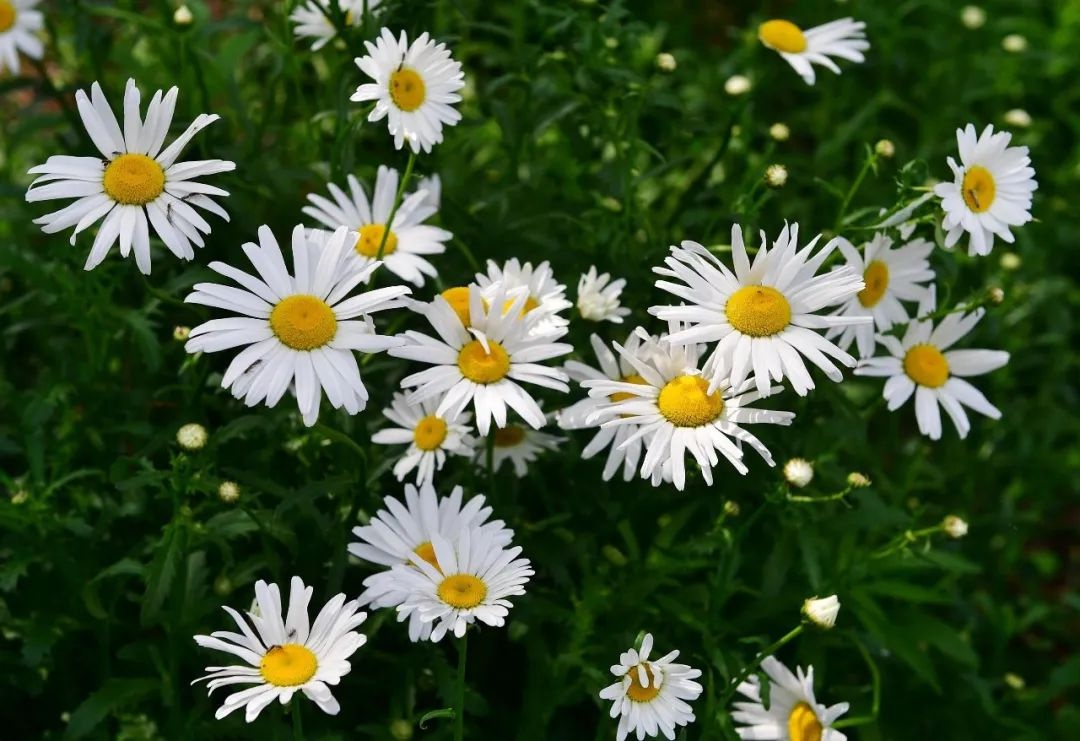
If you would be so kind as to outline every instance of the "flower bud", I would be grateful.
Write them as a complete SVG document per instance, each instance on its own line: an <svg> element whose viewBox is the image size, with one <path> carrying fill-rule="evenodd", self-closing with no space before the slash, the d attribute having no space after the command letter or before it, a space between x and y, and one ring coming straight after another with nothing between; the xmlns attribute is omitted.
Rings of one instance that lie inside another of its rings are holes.
<svg viewBox="0 0 1080 741"><path fill-rule="evenodd" d="M1008 111L1003 115L1004 120L1007 124L1016 128L1026 128L1032 125L1032 119L1030 115L1026 110L1017 108Z"/></svg>
<svg viewBox="0 0 1080 741"><path fill-rule="evenodd" d="M961 22L967 28L973 30L980 28L986 23L986 12L980 7L972 5L967 5L961 11Z"/></svg>
<svg viewBox="0 0 1080 741"><path fill-rule="evenodd" d="M725 500L723 507L723 513L729 517L735 517L739 516L741 509L738 503L733 500Z"/></svg>
<svg viewBox="0 0 1080 741"><path fill-rule="evenodd" d="M752 87L752 83L748 77L741 75L735 75L727 79L724 85L725 92L732 96L737 96L742 95L750 91Z"/></svg>
<svg viewBox="0 0 1080 741"><path fill-rule="evenodd" d="M952 515L947 515L941 523L942 530L950 537L956 539L964 537L968 532L968 523L958 516Z"/></svg>
<svg viewBox="0 0 1080 741"><path fill-rule="evenodd" d="M176 440L182 448L188 451L196 451L201 449L206 445L208 438L208 434L206 428L197 423L190 423L182 426L176 433Z"/></svg>
<svg viewBox="0 0 1080 741"><path fill-rule="evenodd" d="M176 9L173 16L173 22L178 26L188 26L193 22L194 18L193 14L186 4Z"/></svg>
<svg viewBox="0 0 1080 741"><path fill-rule="evenodd" d="M1005 296L1004 291L999 287L995 286L987 289L987 296L989 301L993 304L997 305L1003 303Z"/></svg>
<svg viewBox="0 0 1080 741"><path fill-rule="evenodd" d="M664 52L657 55L655 62L657 68L664 72L672 72L676 70L677 66L677 62L675 58L672 54Z"/></svg>
<svg viewBox="0 0 1080 741"><path fill-rule="evenodd" d="M875 145L875 152L878 156L889 160L895 156L895 146L891 140L887 139L880 139Z"/></svg>
<svg viewBox="0 0 1080 741"><path fill-rule="evenodd" d="M787 141L790 137L790 129L786 124L777 122L773 124L769 129L769 134L772 139L778 142L782 142Z"/></svg>
<svg viewBox="0 0 1080 741"><path fill-rule="evenodd" d="M834 625L841 606L836 594L823 598L812 597L805 600L802 609L802 613L807 620L819 627L825 629L831 629Z"/></svg>
<svg viewBox="0 0 1080 741"><path fill-rule="evenodd" d="M764 177L766 185L770 188L775 189L780 189L786 184L788 177L788 172L785 166L780 164L773 164L766 169Z"/></svg>
<svg viewBox="0 0 1080 741"><path fill-rule="evenodd" d="M804 487L811 482L814 476L814 470L811 462L801 458L792 458L786 462L783 468L783 474L786 481L791 485L798 488Z"/></svg>
<svg viewBox="0 0 1080 741"><path fill-rule="evenodd" d="M1018 54L1026 51L1028 47L1028 42L1026 38L1019 34L1009 34L1002 39L1002 47L1005 51Z"/></svg>
<svg viewBox="0 0 1080 741"><path fill-rule="evenodd" d="M866 475L859 472L851 472L847 477L847 484L854 488L863 488L871 486L871 480Z"/></svg>
<svg viewBox="0 0 1080 741"><path fill-rule="evenodd" d="M1016 271L1021 265L1021 259L1015 252L1006 252L1001 255L1000 264L1003 269L1009 271Z"/></svg>
<svg viewBox="0 0 1080 741"><path fill-rule="evenodd" d="M190 336L191 328L186 326L175 326L173 332L173 340L180 342L185 342Z"/></svg>
<svg viewBox="0 0 1080 741"><path fill-rule="evenodd" d="M218 495L221 501L227 503L232 503L238 500L240 495L240 491L239 487L235 482L229 481L225 481L220 484L218 491Z"/></svg>

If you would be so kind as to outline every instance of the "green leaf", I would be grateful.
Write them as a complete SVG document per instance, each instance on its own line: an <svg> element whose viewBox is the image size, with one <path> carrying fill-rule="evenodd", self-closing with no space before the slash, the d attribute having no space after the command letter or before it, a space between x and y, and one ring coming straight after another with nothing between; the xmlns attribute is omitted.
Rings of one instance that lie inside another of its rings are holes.
<svg viewBox="0 0 1080 741"><path fill-rule="evenodd" d="M456 711L452 708L444 708L442 709L430 711L424 714L420 719L418 725L421 730L426 730L426 723L431 720L446 718L447 719L452 719L456 717Z"/></svg>
<svg viewBox="0 0 1080 741"><path fill-rule="evenodd" d="M91 733L106 717L115 714L116 710L158 690L160 684L157 679L111 679L80 704L72 713L64 737L66 739L80 739Z"/></svg>
<svg viewBox="0 0 1080 741"><path fill-rule="evenodd" d="M180 524L172 523L166 529L161 543L147 571L146 590L143 597L140 619L144 625L151 623L157 618L175 579L183 552L186 532Z"/></svg>

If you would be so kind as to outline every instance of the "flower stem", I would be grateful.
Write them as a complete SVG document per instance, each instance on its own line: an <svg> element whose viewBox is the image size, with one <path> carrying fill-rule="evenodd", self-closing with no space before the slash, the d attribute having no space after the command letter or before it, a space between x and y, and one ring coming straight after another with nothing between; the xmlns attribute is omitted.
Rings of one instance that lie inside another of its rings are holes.
<svg viewBox="0 0 1080 741"><path fill-rule="evenodd" d="M299 694L293 696L291 711L293 734L294 741L303 741L304 735L302 726L301 705Z"/></svg>
<svg viewBox="0 0 1080 741"><path fill-rule="evenodd" d="M465 680L468 630L462 636L458 645L459 657L457 673L457 695L455 699L455 708L454 721L455 725L454 736L455 741L463 741L464 737L465 695Z"/></svg>
<svg viewBox="0 0 1080 741"><path fill-rule="evenodd" d="M757 669L763 659L773 654L802 633L805 626L801 623L785 635L762 651L749 663L745 666L728 687L721 699L720 704L723 708L742 682L753 672Z"/></svg>
<svg viewBox="0 0 1080 741"><path fill-rule="evenodd" d="M859 172L855 180L846 195L840 207L833 230L834 234L839 234L843 225L843 221L852 200L859 189L868 172L872 169L876 169L877 159L877 155L871 151L867 155Z"/></svg>
<svg viewBox="0 0 1080 741"><path fill-rule="evenodd" d="M414 151L410 151L409 158L403 175L399 183L392 208L384 226L382 236L376 256L375 260L381 260L385 249L386 243L390 233L394 218L402 202L404 192L413 170L417 156Z"/></svg>

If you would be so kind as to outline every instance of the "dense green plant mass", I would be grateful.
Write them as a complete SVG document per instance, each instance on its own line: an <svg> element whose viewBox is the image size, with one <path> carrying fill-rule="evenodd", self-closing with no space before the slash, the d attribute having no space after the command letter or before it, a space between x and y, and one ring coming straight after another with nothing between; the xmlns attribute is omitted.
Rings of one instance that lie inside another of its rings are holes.
<svg viewBox="0 0 1080 741"><path fill-rule="evenodd" d="M807 630L778 654L789 666L813 664L821 702L851 702L854 739L1066 738L1080 724L1076 552L1078 464L1076 213L1071 197L1080 185L1080 4L1069 0L987 1L985 26L967 29L951 1L759 3L385 0L380 13L316 53L292 36L288 2L190 2L194 23L177 26L172 2L46 2L46 59L0 78L0 501L0 720L5 738L276 738L288 735L288 718L275 704L249 727L239 713L215 722L216 697L189 683L223 658L195 646L191 636L227 627L221 604L247 609L255 581L304 576L319 604L338 591L356 596L371 569L345 557L349 530L402 490L390 471L399 450L370 443L399 380L418 366L381 354L364 357L362 370L373 401L356 417L324 407L317 426L304 428L290 398L273 409L245 407L220 388L225 358L187 355L172 333L220 314L182 301L213 259L243 265L241 247L265 223L285 240L307 196L353 173L371 184L379 164L404 169L407 156L349 95L363 79L353 60L382 25L446 41L467 73L461 121L416 168L442 178L439 224L455 234L419 300L468 281L487 259L548 260L570 289L590 264L629 281L621 301L634 312L622 326L571 320L572 357L592 363L589 334L621 342L635 324L661 329L646 308L671 301L652 284L670 245L689 238L727 254L732 222L775 235L786 221L862 244L883 210L911 201L930 179L947 180L957 127L992 123L1029 148L1039 182L1030 223L984 258L935 249L939 305L988 304L970 346L1007 350L1012 360L978 384L1005 416L976 419L965 441L949 425L938 443L919 436L911 406L887 412L879 378L823 379L806 399L785 391L767 406L797 412L793 426L758 431L780 465L773 469L750 454L745 478L721 461L711 488L692 472L685 492L639 480L601 482L602 459L580 459L589 432L571 432L521 478L458 458L436 476L436 488L484 492L537 571L503 629L482 627L469 638L467 738L611 739L616 729L597 693L611 680L607 669L643 630L704 674L686 739L735 738L725 687L760 650L794 628L806 597L838 594L843 606L833 631ZM211 111L223 118L193 141L189 159L232 159L237 171L216 176L228 213L189 264L157 249L150 277L114 254L92 273L81 270L94 230L72 246L32 224L47 208L23 202L31 168L53 154L91 154L73 95L98 80L116 107L129 76L144 92L178 85L177 123ZM456 654L449 642L411 644L390 609L371 614L350 673L334 690L343 710L334 718L305 707L306 738L451 738L451 721L419 718L454 703ZM867 63L820 74L811 88L755 36L761 20L785 16L810 27L849 14L867 23ZM815 462L815 478L804 490L788 487L779 468L796 455ZM210 430L206 448L184 453L174 436L189 421ZM951 513L970 522L968 537L954 541L933 528ZM384 334L422 325L403 312L376 318ZM940 211L927 211L919 233L941 245ZM771 163L787 166L786 185L770 190L762 178ZM576 386L569 396L543 392L548 412L584 395ZM724 85L735 74L749 77L751 90L731 96ZM1031 124L1020 129L1003 118L1013 108L1029 112ZM224 480L240 485L237 502L218 498ZM1002 47L1008 33L1026 38L1024 51ZM850 472L864 473L871 486L848 488ZM777 122L791 130L784 142L769 134ZM675 56L673 71L657 65L660 52ZM992 287L1004 291L1003 303L985 301Z"/></svg>

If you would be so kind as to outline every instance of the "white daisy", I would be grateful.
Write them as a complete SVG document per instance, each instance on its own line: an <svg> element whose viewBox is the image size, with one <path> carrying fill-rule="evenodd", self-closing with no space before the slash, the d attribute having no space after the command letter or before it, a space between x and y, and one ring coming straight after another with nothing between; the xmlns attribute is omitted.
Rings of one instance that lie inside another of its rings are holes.
<svg viewBox="0 0 1080 741"><path fill-rule="evenodd" d="M522 478L528 474L528 464L535 462L544 451L556 450L566 438L541 432L521 425L511 424L498 428L493 432L493 441L492 464L495 471L500 470L504 462L510 462L517 477ZM485 465L486 450L478 448L475 461L481 466Z"/></svg>
<svg viewBox="0 0 1080 741"><path fill-rule="evenodd" d="M453 126L461 120L461 114L452 105L461 101L459 92L465 83L461 64L453 59L445 44L434 42L425 31L410 44L404 30L396 41L390 30L384 27L375 43L365 42L369 55L355 60L360 69L376 82L361 84L350 100L357 102L375 100L375 105L367 119L372 122L388 118L388 130L394 137L396 149L401 149L406 139L414 153L421 151L428 152L443 139L443 125Z"/></svg>
<svg viewBox="0 0 1080 741"><path fill-rule="evenodd" d="M426 194L425 203L437 210L441 207L441 180L439 174L434 174L428 177L421 178L417 187L417 192L423 192Z"/></svg>
<svg viewBox="0 0 1080 741"><path fill-rule="evenodd" d="M528 424L539 430L545 423L545 417L536 401L518 383L534 384L564 392L568 392L567 377L561 370L545 366L540 362L570 353L571 345L550 342L548 338L531 336L532 322L529 316L521 317L526 298L523 292L510 300L504 290L498 291L486 308L476 285L470 289L470 327L466 329L458 315L442 296L437 296L425 315L437 334L437 338L409 330L401 336L405 344L390 351L393 356L429 363L435 366L403 378L401 387L415 389L408 398L413 404L441 397L436 414L456 415L472 403L480 433L487 436L493 418L497 427L506 427L508 407L517 412Z"/></svg>
<svg viewBox="0 0 1080 741"><path fill-rule="evenodd" d="M639 741L647 736L654 737L661 733L668 739L675 739L677 727L687 726L696 720L689 702L697 699L704 689L696 680L701 676L701 671L684 664L673 663L680 651L674 650L660 658L648 659L653 647L653 635L647 632L642 642L640 652L632 648L619 656L619 663L610 667L611 673L620 679L599 692L600 699L613 701L609 716L619 719L616 739L622 741L634 733Z"/></svg>
<svg viewBox="0 0 1080 741"><path fill-rule="evenodd" d="M366 637L355 630L367 618L356 600L346 602L345 594L337 594L320 611L313 624L309 622L308 606L313 592L299 577L292 577L288 608L283 622L283 607L278 586L260 580L255 584L256 604L245 620L237 611L226 606L222 607L234 620L240 632L222 631L193 637L199 646L233 654L243 660L248 666L205 667L209 674L194 681L208 680L209 692L223 686L242 684L256 685L227 696L214 715L219 719L246 705L246 722L252 722L262 710L276 699L285 706L299 690L327 714L336 715L341 708L327 685L336 685L352 669L347 659L366 642Z"/></svg>
<svg viewBox="0 0 1080 741"><path fill-rule="evenodd" d="M258 273L257 277L221 262L210 263L209 268L237 282L242 288L212 283L199 283L184 301L228 310L241 316L211 320L193 329L185 348L189 353L213 352L246 346L232 361L222 380L222 388L228 388L249 407L262 402L273 408L294 383L298 405L305 424L311 427L317 418L323 390L332 406L354 414L366 407L368 396L353 351L378 352L401 344L398 338L377 335L369 314L397 306L397 298L409 292L403 285L383 288L347 297L357 286L367 280L379 262L358 270L349 259L349 247L356 236L342 227L326 238L297 225L292 234L294 275L290 275L277 241L266 225L259 228L259 244L245 243L242 248Z"/></svg>
<svg viewBox="0 0 1080 741"><path fill-rule="evenodd" d="M520 263L517 258L511 258L501 267L491 259L487 263L487 272L476 274L476 283L481 287L484 300L490 303L497 292L504 291L509 298L520 292L527 294L521 314L528 315L533 321L533 334L552 336L565 334L568 320L559 314L573 305L565 298L566 286L556 281L548 261L543 261L534 268L530 262Z"/></svg>
<svg viewBox="0 0 1080 741"><path fill-rule="evenodd" d="M808 667L805 673L799 666L795 675L773 656L764 658L761 665L769 679L769 707L764 707L759 678L755 675L739 685L737 691L752 701L734 702L735 711L731 713L732 720L743 725L735 730L741 739L789 741L846 741L846 735L832 728L832 724L849 709L849 703L841 703L828 707L816 701L813 685L813 667Z"/></svg>
<svg viewBox="0 0 1080 741"><path fill-rule="evenodd" d="M923 302L929 289L926 284L933 281L935 275L927 258L934 249L934 244L924 239L916 239L894 249L892 239L882 232L876 232L870 242L864 244L862 256L847 240L840 239L839 248L851 269L862 275L866 287L845 301L835 313L840 316L857 317L871 316L874 322L831 328L826 335L829 340L838 337L838 345L846 351L855 341L861 359L874 355L876 332L887 332L893 325L906 323L910 316L901 301Z"/></svg>
<svg viewBox="0 0 1080 741"><path fill-rule="evenodd" d="M289 18L295 25L294 34L301 39L314 39L310 50L318 51L337 36L337 29L332 20L331 0L308 0L293 11ZM373 11L378 7L380 0L337 0L337 4L343 14L346 25L353 27L361 26L364 19L364 5L368 6L369 11Z"/></svg>
<svg viewBox="0 0 1080 741"><path fill-rule="evenodd" d="M20 70L19 51L33 59L42 59L44 52L43 44L37 35L43 27L43 14L35 8L40 0L0 0L0 74L9 69L11 74L18 75Z"/></svg>
<svg viewBox="0 0 1080 741"><path fill-rule="evenodd" d="M686 306L656 306L648 310L662 319L691 322L692 327L672 334L667 340L673 344L718 342L706 366L705 374L710 380L710 393L727 377L731 386L740 387L746 378L753 377L760 396L770 395L770 382L788 378L797 394L804 395L815 386L801 355L822 369L831 380L839 382L843 376L828 356L851 368L856 360L823 337L817 330L873 322L870 317L823 316L816 312L847 299L866 287L861 276L848 266L820 275L815 274L841 239L832 239L815 255L811 255L820 236L813 238L803 249L798 249L798 224L786 225L770 251L765 233L761 232L761 245L751 264L739 225L733 225L731 235L734 272L700 244L684 240L665 261L667 267L653 268L655 273L682 281L678 283L661 280L655 284L690 304Z"/></svg>
<svg viewBox="0 0 1080 741"><path fill-rule="evenodd" d="M934 193L941 198L944 215L942 227L946 232L945 243L946 248L954 246L965 231L969 234L969 255L989 255L996 235L1010 244L1015 238L1009 229L1031 221L1032 194L1038 187L1030 162L1028 146L1008 147L1012 135L1008 132L994 132L993 125L988 125L977 138L974 125L969 124L963 129L956 130L961 165L951 157L946 160L954 175L954 181L940 183L934 187Z"/></svg>
<svg viewBox="0 0 1080 741"><path fill-rule="evenodd" d="M211 227L196 210L196 206L228 220L228 215L210 196L228 196L227 191L194 180L198 177L235 170L235 163L222 160L176 161L194 135L220 118L216 115L201 114L168 148L162 148L172 120L178 91L175 86L163 95L159 89L152 98L144 122L140 115L140 92L131 78L125 90L123 127L122 131L97 82L92 85L89 98L82 89L75 94L78 109L89 136L104 157L51 156L45 164L32 168L28 173L39 175L25 194L28 202L77 198L65 208L34 220L45 233L56 233L74 225L71 241L73 245L78 234L104 217L84 267L89 271L101 263L114 243L119 239L121 256L126 257L133 251L140 272L151 273L150 226L170 251L184 261L195 258L192 244L202 247Z"/></svg>
<svg viewBox="0 0 1080 741"><path fill-rule="evenodd" d="M615 323L622 323L624 317L631 313L630 309L620 306L619 296L626 284L625 278L612 281L608 272L598 275L595 266L590 266L589 271L580 277L577 290L577 308L582 318L592 321L609 321Z"/></svg>
<svg viewBox="0 0 1080 741"><path fill-rule="evenodd" d="M442 469L448 455L468 456L472 454L476 441L470 434L471 414L466 411L454 416L441 416L436 413L437 404L435 400L429 400L416 404L410 403L404 395L395 391L390 407L383 410L383 415L399 426L380 430L371 437L373 443L389 445L409 445L392 470L398 481L402 481L409 472L416 468L416 484L432 484L435 471Z"/></svg>
<svg viewBox="0 0 1080 741"><path fill-rule="evenodd" d="M803 31L799 26L787 20L775 19L764 22L759 26L758 35L764 45L778 52L805 81L809 85L815 85L814 63L825 67L839 75L840 69L830 57L836 57L859 63L865 60L863 53L871 47L865 36L865 23L848 17Z"/></svg>
<svg viewBox="0 0 1080 741"><path fill-rule="evenodd" d="M397 170L379 166L373 196L370 205L363 185L353 175L348 177L349 194L334 184L328 186L333 201L312 193L307 198L313 204L302 209L305 214L333 230L342 225L358 233L354 248L358 261L365 266L380 258L388 270L405 280L418 286L424 285L425 275L437 278L437 272L425 256L445 253L445 243L454 235L443 229L422 223L438 210L427 201L427 191L420 190L404 198L387 233L387 221L393 208L399 177ZM384 249L379 257L380 246Z"/></svg>

